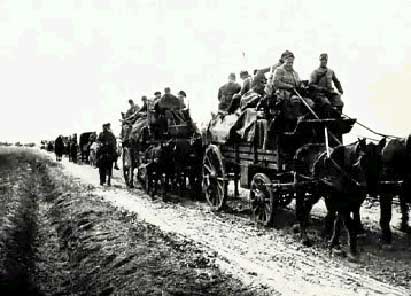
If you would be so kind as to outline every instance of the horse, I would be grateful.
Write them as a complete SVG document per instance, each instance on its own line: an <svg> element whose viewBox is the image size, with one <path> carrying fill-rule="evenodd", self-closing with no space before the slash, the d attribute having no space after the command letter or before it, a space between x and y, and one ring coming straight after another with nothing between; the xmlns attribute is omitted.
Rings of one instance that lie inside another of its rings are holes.
<svg viewBox="0 0 411 296"><path fill-rule="evenodd" d="M158 182L160 181L163 190L162 197L165 198L168 190L169 190L169 183L171 178L174 174L175 167L174 166L172 154L172 147L170 146L170 142L163 142L158 146L150 145L145 151L144 155L147 163L146 170L147 177L146 180L146 189L147 193L151 192L152 198L156 195L158 188Z"/></svg>
<svg viewBox="0 0 411 296"><path fill-rule="evenodd" d="M369 188L369 194L375 196L379 195L380 201L380 214L381 240L383 244L387 244L391 243L391 232L390 228L391 212L391 207L393 196L399 194L400 203L402 218L400 230L407 233L411 233L411 229L408 223L409 221L408 205L411 201L411 134L408 138L400 139L390 139L387 144L385 137L380 141L379 145L374 148L378 151L374 152L379 155L379 159L376 163L376 168L372 175L367 177L367 185ZM398 187L399 181L402 182ZM387 183L383 184L384 180Z"/></svg>
<svg viewBox="0 0 411 296"><path fill-rule="evenodd" d="M173 161L175 168L174 174L175 184L177 185L180 192L186 188L188 177L188 184L191 190L196 198L201 193L202 171L202 157L203 153L202 138L195 138L191 140L173 141L172 148L172 155Z"/></svg>
<svg viewBox="0 0 411 296"><path fill-rule="evenodd" d="M295 157L299 178L309 178L316 182L311 191L311 195L305 196L304 188L297 188L296 201L296 216L300 223L303 244L310 246L310 242L306 231L306 227L311 209L314 204L318 202L320 197L323 196L325 200L327 211L327 215L325 219L325 227L326 233L330 233L332 228L332 233L329 248L335 248L339 247L340 225L342 220L344 222L349 234L349 258L354 259L357 255L357 231L359 222L357 213L366 196L366 177L372 157L365 156L367 151L367 146L365 138L349 145L330 148L328 154L325 147L320 145L307 145L297 150ZM351 214L354 214L355 218L351 218Z"/></svg>

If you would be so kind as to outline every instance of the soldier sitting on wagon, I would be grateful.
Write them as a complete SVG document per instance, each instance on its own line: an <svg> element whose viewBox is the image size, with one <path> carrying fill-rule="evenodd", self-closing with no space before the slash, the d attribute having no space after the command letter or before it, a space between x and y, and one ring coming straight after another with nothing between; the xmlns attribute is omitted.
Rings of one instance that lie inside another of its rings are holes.
<svg viewBox="0 0 411 296"><path fill-rule="evenodd" d="M123 145L127 145L128 141L128 139L131 129L133 123L134 123L137 118L138 113L139 109L138 104L137 106L131 98L129 101L130 107L126 112L126 113L122 112L121 115L122 115L122 119L118 120L122 123L122 127L121 136L123 140Z"/></svg>
<svg viewBox="0 0 411 296"><path fill-rule="evenodd" d="M123 117L123 121L128 122L132 122L135 118L139 109L138 105L134 104L134 102L131 98L129 101L130 107L126 112L124 116Z"/></svg>
<svg viewBox="0 0 411 296"><path fill-rule="evenodd" d="M156 124L162 132L167 131L170 124L180 124L185 121L183 116L182 116L180 111L185 108L185 106L180 99L175 96L171 94L171 91L169 87L164 88L165 93L159 102L155 103Z"/></svg>
<svg viewBox="0 0 411 296"><path fill-rule="evenodd" d="M316 104L321 117L339 117L342 113L343 105L344 105L341 99L341 95L343 94L343 90L340 82L337 78L333 70L327 68L328 55L325 53L320 54L320 67L312 72L310 80L309 85L313 90L313 98ZM334 91L333 84L338 89L339 93Z"/></svg>
<svg viewBox="0 0 411 296"><path fill-rule="evenodd" d="M273 80L273 85L276 89L276 93L278 102L277 105L281 111L281 115L286 130L292 129L295 125L297 118L303 115L305 110L300 98L295 94L295 90L301 86L301 81L297 72L293 68L294 58L295 58L293 53L289 52L285 59L285 63L277 68ZM314 105L310 99L304 98L305 101L312 109Z"/></svg>
<svg viewBox="0 0 411 296"><path fill-rule="evenodd" d="M143 103L143 106L139 111L136 116L136 119L131 129L131 134L130 136L134 139L139 140L141 136L141 131L144 126L147 126L148 122L147 118L148 104L147 96L143 95L141 99Z"/></svg>
<svg viewBox="0 0 411 296"><path fill-rule="evenodd" d="M241 91L241 86L237 83L235 81L236 78L234 73L231 73L228 77L228 83L225 84L219 88L218 93L218 99L219 103L218 107L219 111L227 112L230 108L233 98L233 96Z"/></svg>

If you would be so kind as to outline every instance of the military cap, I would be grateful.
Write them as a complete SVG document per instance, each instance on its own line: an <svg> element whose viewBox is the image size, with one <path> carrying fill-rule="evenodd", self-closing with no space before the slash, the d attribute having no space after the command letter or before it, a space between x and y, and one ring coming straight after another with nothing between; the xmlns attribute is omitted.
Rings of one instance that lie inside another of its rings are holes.
<svg viewBox="0 0 411 296"><path fill-rule="evenodd" d="M285 53L286 53L285 59L286 58L291 57L295 58L294 54L291 52L287 50Z"/></svg>
<svg viewBox="0 0 411 296"><path fill-rule="evenodd" d="M232 79L236 79L235 73L230 73L228 77L228 78Z"/></svg>
<svg viewBox="0 0 411 296"><path fill-rule="evenodd" d="M157 91L153 94L156 95L158 94L161 95L161 92L159 91Z"/></svg>
<svg viewBox="0 0 411 296"><path fill-rule="evenodd" d="M286 50L286 51L282 53L280 58L283 59L287 58L287 57L290 53L293 54L288 50Z"/></svg>
<svg viewBox="0 0 411 296"><path fill-rule="evenodd" d="M131 104L131 103L135 103L134 102L131 98L128 102Z"/></svg>
<svg viewBox="0 0 411 296"><path fill-rule="evenodd" d="M170 87L165 87L164 90L166 92L170 92L171 91Z"/></svg>
<svg viewBox="0 0 411 296"><path fill-rule="evenodd" d="M327 53L321 53L319 57L321 61L321 59L328 59L328 57Z"/></svg>
<svg viewBox="0 0 411 296"><path fill-rule="evenodd" d="M147 100L147 96L143 95L141 98L142 102L143 101Z"/></svg>
<svg viewBox="0 0 411 296"><path fill-rule="evenodd" d="M182 95L182 96L186 97L186 93L184 91L180 91L179 90L178 95Z"/></svg>
<svg viewBox="0 0 411 296"><path fill-rule="evenodd" d="M245 77L249 75L248 72L249 71L244 70L242 71L240 71L240 77Z"/></svg>

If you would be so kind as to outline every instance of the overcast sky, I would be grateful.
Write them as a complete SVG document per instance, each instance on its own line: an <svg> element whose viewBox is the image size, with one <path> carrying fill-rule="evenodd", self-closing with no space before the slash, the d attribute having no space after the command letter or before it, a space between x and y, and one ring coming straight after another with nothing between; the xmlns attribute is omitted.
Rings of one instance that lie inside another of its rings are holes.
<svg viewBox="0 0 411 296"><path fill-rule="evenodd" d="M303 79L308 79L310 72L318 66L318 55L322 52L329 53L329 67L334 69L344 88L345 113L380 131L403 136L411 132L411 97L409 93L411 84L411 1L325 1L223 0L195 1L191 0L113 1L37 1L0 0L0 140L12 140L35 141L54 138L59 134L100 130L102 123L111 122L116 134L121 130L118 120L121 111L128 109L127 99L133 98L140 102L141 95L151 95L169 85L174 93L184 89L188 95L194 118L197 122L207 122L211 111L217 109L217 88L224 83L229 72L266 67L277 61L281 52L288 48L296 54L295 69ZM356 128L351 135L370 135Z"/></svg>

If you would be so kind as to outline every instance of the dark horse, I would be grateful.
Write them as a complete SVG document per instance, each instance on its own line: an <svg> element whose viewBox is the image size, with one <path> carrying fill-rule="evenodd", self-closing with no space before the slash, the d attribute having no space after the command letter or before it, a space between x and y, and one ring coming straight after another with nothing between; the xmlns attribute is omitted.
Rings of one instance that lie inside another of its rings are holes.
<svg viewBox="0 0 411 296"><path fill-rule="evenodd" d="M371 175L367 177L367 184L369 188L369 194L375 196L379 195L380 199L380 223L382 234L381 239L383 243L391 243L391 237L390 223L391 217L391 206L394 195L399 195L402 218L400 230L404 232L410 233L408 205L411 201L411 135L406 139L390 139L385 147L386 141L384 137L376 147L375 145L375 154L379 154L379 159L376 163L377 167Z"/></svg>
<svg viewBox="0 0 411 296"><path fill-rule="evenodd" d="M147 193L151 193L153 197L156 195L158 188L158 183L160 182L162 189L162 195L164 199L169 188L170 178L174 175L175 167L173 161L172 152L172 147L169 142L161 142L160 146L149 146L145 151L145 158L147 163L146 168L146 189Z"/></svg>
<svg viewBox="0 0 411 296"><path fill-rule="evenodd" d="M174 141L172 145L172 153L173 161L175 168L174 175L175 184L178 188L180 195L182 190L186 189L187 181L193 195L196 199L201 193L202 171L202 159L203 153L202 138L194 138L192 139L186 139L178 141Z"/></svg>
<svg viewBox="0 0 411 296"><path fill-rule="evenodd" d="M359 221L359 216L354 213L359 213L359 209L366 196L366 179L368 163L372 159L366 157L366 144L365 140L360 140L352 144L345 146L339 146L329 151L329 155L325 152L325 147L317 145L315 146L308 145L303 147L298 150L295 157L296 162L300 163L298 173L300 177L304 178L309 177L316 181L316 183L311 190L311 195L307 198L303 189L297 189L296 214L301 226L301 232L303 243L309 244L309 240L306 231L306 227L308 219L312 206L317 203L320 197L324 197L327 210L327 215L325 219L325 223L326 233L330 233L332 228L332 235L330 243L330 248L339 246L340 222L343 221L348 230L350 251L349 254L351 258L355 257L357 253L357 233ZM350 218L353 213L355 218Z"/></svg>

